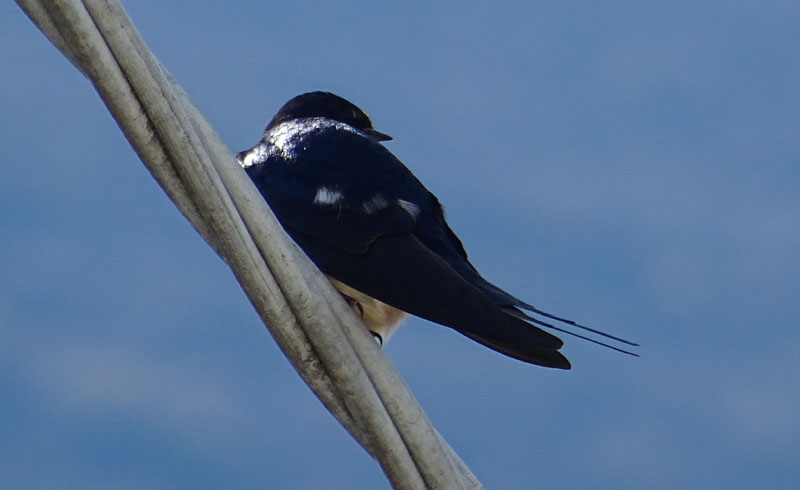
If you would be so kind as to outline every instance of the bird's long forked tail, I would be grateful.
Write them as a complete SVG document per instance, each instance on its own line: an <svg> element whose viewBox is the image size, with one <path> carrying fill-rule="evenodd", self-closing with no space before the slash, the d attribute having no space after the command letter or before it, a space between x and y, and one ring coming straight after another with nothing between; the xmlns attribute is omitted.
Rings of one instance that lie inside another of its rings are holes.
<svg viewBox="0 0 800 490"><path fill-rule="evenodd" d="M636 357L641 357L636 353L626 348L615 346L610 343L595 339L585 335L571 331L521 311L516 308L523 308L536 314L562 323L632 347L639 347L639 344L581 324L576 322L544 311L519 300L515 307L509 307L503 308L507 313L530 322L536 325L563 333L622 353Z"/></svg>

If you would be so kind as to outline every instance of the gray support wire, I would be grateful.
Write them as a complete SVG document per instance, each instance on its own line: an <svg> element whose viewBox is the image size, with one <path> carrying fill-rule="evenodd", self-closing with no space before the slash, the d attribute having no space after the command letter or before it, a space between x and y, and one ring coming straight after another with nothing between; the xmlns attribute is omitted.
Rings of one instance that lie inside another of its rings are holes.
<svg viewBox="0 0 800 490"><path fill-rule="evenodd" d="M112 0L16 0L19 5L50 40L90 80L136 152L171 199L200 234L228 264L264 323L297 371L334 416L379 463L395 489L477 489L483 487L447 443L437 433L405 383L356 316L322 274L287 236L232 154L182 90L155 59L119 3Z"/></svg>

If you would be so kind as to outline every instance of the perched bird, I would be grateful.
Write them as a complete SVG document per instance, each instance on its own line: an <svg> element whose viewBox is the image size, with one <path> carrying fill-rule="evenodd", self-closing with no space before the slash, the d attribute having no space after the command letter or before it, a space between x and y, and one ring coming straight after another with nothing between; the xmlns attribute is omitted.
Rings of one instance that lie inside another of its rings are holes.
<svg viewBox="0 0 800 490"><path fill-rule="evenodd" d="M533 324L570 334L631 354L624 350L583 336L524 313L523 310L634 346L637 345L536 309L485 280L469 261L462 243L448 225L438 199L381 143L392 138L374 129L366 113L347 100L328 92L311 92L297 96L286 103L269 122L259 143L236 156L287 232L361 315L367 327L381 340L387 338L405 312L445 325L492 349L525 362L553 368L570 369L570 362L558 351L564 342Z"/></svg>

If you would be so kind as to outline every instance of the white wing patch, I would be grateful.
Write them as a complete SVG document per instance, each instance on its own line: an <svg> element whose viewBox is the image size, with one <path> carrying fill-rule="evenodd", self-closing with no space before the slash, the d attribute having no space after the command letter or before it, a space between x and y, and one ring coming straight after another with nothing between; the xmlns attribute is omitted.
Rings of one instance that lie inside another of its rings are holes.
<svg viewBox="0 0 800 490"><path fill-rule="evenodd" d="M388 205L388 201L379 193L377 193L369 199L362 203L362 208L366 214L373 214L381 210L386 208Z"/></svg>
<svg viewBox="0 0 800 490"><path fill-rule="evenodd" d="M412 216L412 217L416 219L420 212L420 208L415 204L411 202L401 199L397 199L397 204Z"/></svg>
<svg viewBox="0 0 800 490"><path fill-rule="evenodd" d="M339 204L344 197L341 191L323 186L318 188L314 198L313 203L322 206L333 206Z"/></svg>

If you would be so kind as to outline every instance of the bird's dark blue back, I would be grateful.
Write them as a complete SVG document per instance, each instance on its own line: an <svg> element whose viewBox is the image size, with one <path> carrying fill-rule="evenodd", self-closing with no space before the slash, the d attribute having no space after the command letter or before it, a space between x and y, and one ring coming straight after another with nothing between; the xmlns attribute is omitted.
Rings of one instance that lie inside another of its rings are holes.
<svg viewBox="0 0 800 490"><path fill-rule="evenodd" d="M321 129L308 132L291 143L291 152L272 151L263 162L245 168L283 224L291 228L293 222L314 223L314 229L306 231L323 240L347 248L355 246L362 252L376 234L409 232L438 254L459 261L466 261L467 256L460 242L445 223L441 207L437 200L411 172L408 168L381 144L364 134L331 122L326 122ZM341 201L327 205L314 202L320 188L341 194ZM409 203L419 209L415 216L397 202ZM378 209L380 202L369 205L377 195L386 200L385 207Z"/></svg>
<svg viewBox="0 0 800 490"><path fill-rule="evenodd" d="M514 307L524 303L484 280L470 263L460 241L448 226L440 203L403 164L373 137L344 123L324 118L304 118L287 121L269 128L259 145L239 155L243 165L285 229L322 271L352 288L402 310L450 327L496 350L525 361L552 367L568 368L570 363L556 350L563 344L560 339L526 322Z"/></svg>

